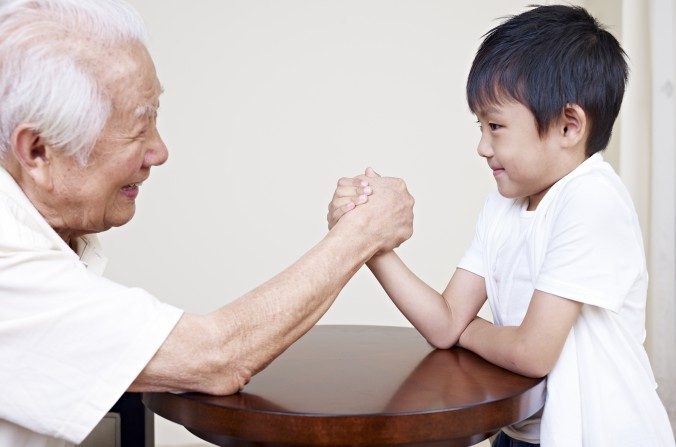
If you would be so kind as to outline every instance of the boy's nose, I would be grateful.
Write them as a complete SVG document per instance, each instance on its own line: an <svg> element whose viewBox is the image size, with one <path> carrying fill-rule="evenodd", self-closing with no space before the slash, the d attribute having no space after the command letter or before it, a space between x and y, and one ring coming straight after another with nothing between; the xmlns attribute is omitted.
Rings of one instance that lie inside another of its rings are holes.
<svg viewBox="0 0 676 447"><path fill-rule="evenodd" d="M487 139L482 136L479 142L477 149L478 154L482 157L487 158L492 156L493 154L492 148L490 144L487 140Z"/></svg>

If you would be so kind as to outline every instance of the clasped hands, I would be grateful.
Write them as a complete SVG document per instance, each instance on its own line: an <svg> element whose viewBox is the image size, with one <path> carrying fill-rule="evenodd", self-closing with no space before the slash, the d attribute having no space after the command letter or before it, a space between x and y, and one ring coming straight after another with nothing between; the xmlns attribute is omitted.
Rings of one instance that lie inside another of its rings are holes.
<svg viewBox="0 0 676 447"><path fill-rule="evenodd" d="M338 225L361 225L362 229L377 242L379 252L392 250L411 237L413 230L413 211L414 199L408 191L405 183L402 179L380 176L372 168L367 168L364 174L351 178L345 177L340 179L328 207L327 221L329 230Z"/></svg>

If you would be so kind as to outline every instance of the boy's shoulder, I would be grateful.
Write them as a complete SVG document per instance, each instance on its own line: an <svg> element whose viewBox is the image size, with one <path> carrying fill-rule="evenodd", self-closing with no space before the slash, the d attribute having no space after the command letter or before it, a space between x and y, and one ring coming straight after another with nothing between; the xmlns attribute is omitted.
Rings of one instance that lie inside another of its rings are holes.
<svg viewBox="0 0 676 447"><path fill-rule="evenodd" d="M550 221L560 218L562 214L577 215L582 219L602 219L606 221L614 219L621 219L628 222L636 220L636 212L629 192L610 164L604 161L600 154L595 154L554 184L547 192L537 208L535 214L538 220L542 219ZM517 219L521 212L526 206L527 198L505 198L497 190L490 193L486 198L482 212L482 220L486 224L492 221L504 221L504 219Z"/></svg>
<svg viewBox="0 0 676 447"><path fill-rule="evenodd" d="M602 157L598 154L585 162L553 186L547 194L538 208L538 213L557 214L564 212L577 212L589 218L614 215L619 216L632 217L636 214L631 197L626 187L609 163L603 161Z"/></svg>

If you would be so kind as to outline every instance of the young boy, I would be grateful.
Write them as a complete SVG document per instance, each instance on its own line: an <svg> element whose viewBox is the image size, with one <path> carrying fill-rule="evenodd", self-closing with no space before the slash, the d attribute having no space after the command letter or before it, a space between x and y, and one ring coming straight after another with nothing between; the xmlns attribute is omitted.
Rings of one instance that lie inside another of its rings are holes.
<svg viewBox="0 0 676 447"><path fill-rule="evenodd" d="M489 196L479 217L474 239L442 295L417 278L392 251L375 256L367 264L395 304L430 343L441 349L458 344L507 369L532 377L548 376L546 403L542 410L525 421L502 429L493 446L522 446L647 447L675 446L667 414L655 391L656 386L643 344L648 276L638 220L630 196L617 175L598 152L606 147L623 98L627 74L625 55L618 42L581 7L554 5L537 7L506 21L487 34L473 62L467 85L468 106L478 118L482 135L477 149L492 170L499 192ZM330 207L329 226L334 225L343 213L367 201L365 194L378 194L378 179L369 171L366 178L340 183ZM487 298L495 319L492 324L475 316Z"/></svg>

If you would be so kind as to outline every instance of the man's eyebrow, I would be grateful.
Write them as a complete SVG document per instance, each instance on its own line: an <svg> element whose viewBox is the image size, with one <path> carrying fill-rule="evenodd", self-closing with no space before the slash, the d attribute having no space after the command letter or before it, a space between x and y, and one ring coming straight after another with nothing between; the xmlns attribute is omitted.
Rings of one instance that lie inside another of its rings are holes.
<svg viewBox="0 0 676 447"><path fill-rule="evenodd" d="M146 104L144 105L140 105L134 110L134 114L135 118L153 117L157 116L159 106L150 104Z"/></svg>
<svg viewBox="0 0 676 447"><path fill-rule="evenodd" d="M138 119L138 118L149 117L156 117L160 105L148 104L138 105L134 111L134 117ZM164 93L164 88L160 83L157 96L159 96Z"/></svg>

